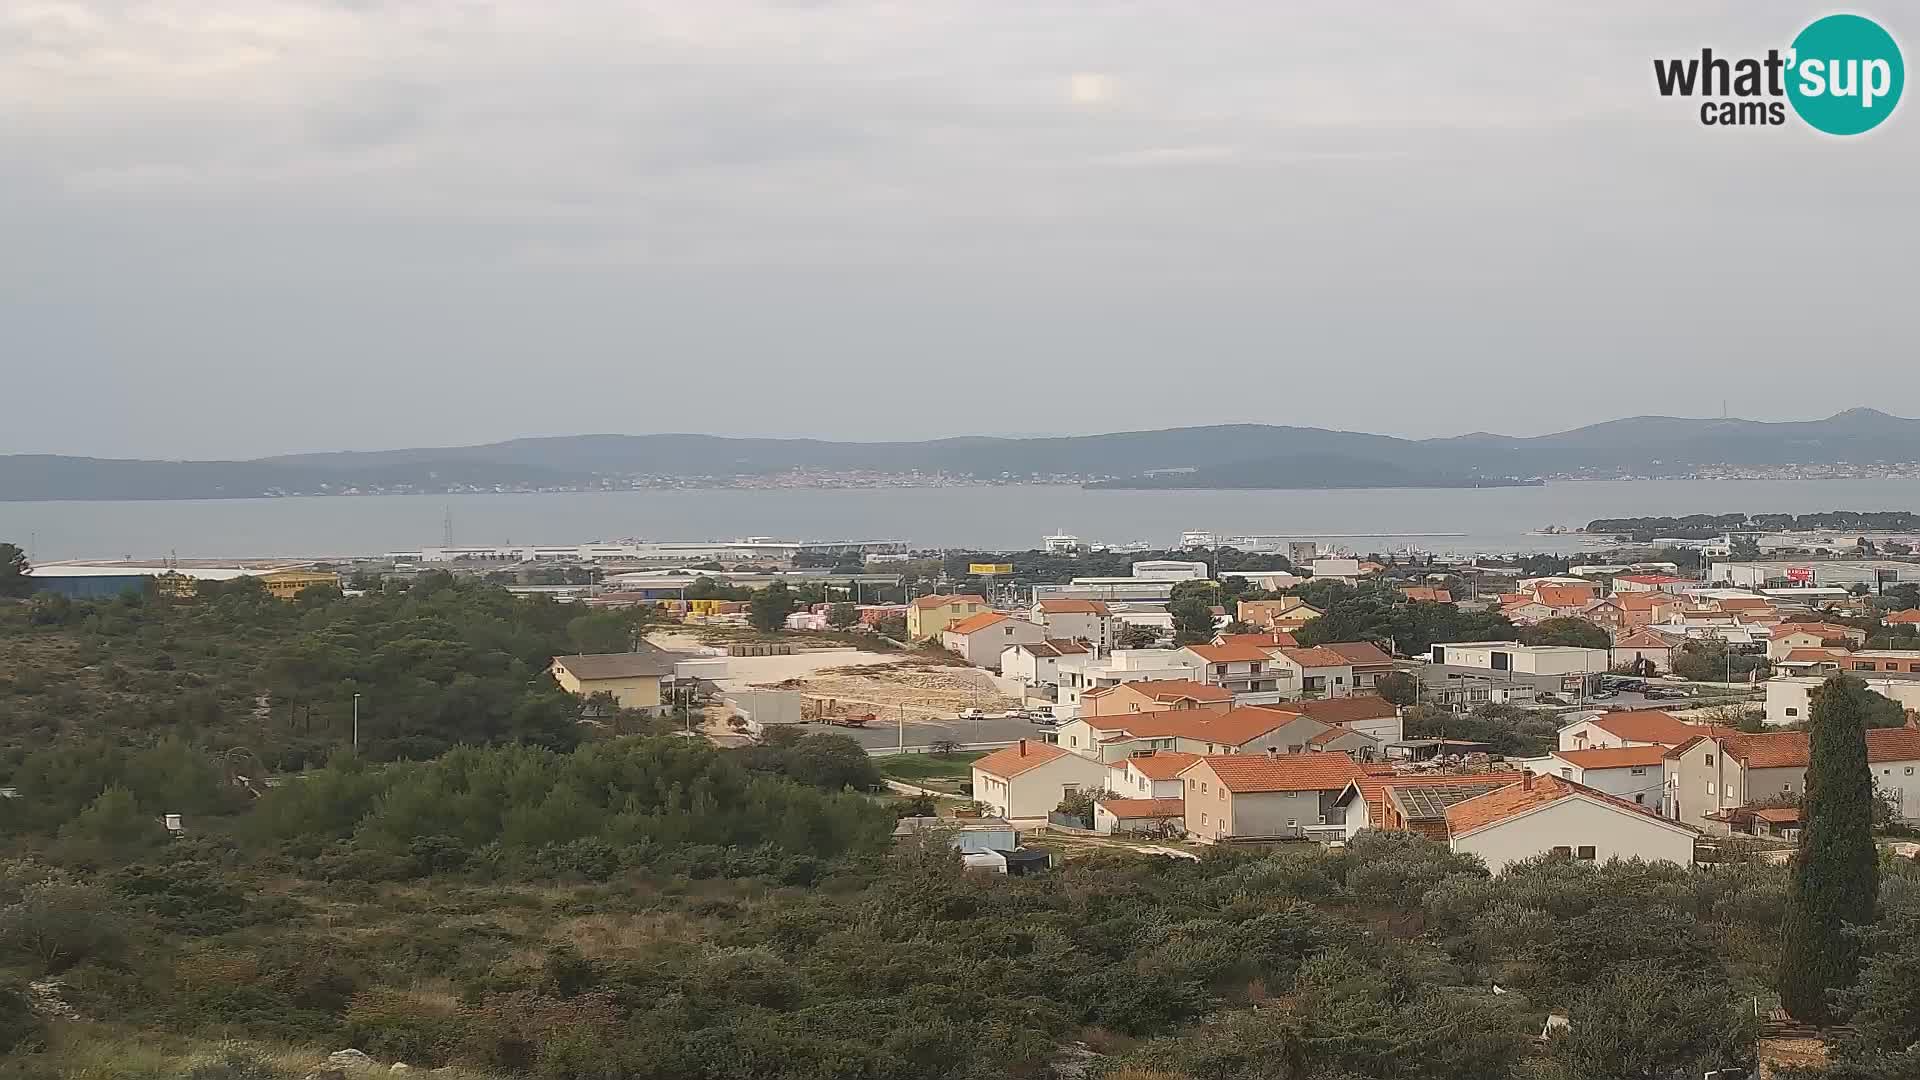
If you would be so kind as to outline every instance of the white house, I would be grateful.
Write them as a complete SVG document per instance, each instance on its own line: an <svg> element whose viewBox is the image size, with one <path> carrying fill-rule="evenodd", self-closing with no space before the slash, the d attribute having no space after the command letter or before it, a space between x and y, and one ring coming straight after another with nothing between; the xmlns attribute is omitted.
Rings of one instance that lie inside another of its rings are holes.
<svg viewBox="0 0 1920 1080"><path fill-rule="evenodd" d="M1027 686L1056 686L1059 680L1058 665L1062 657L1084 655L1090 652L1089 647L1073 640L1046 640L1006 646L1002 651L999 668L1002 676L1016 679Z"/></svg>
<svg viewBox="0 0 1920 1080"><path fill-rule="evenodd" d="M1068 791L1104 791L1109 771L1107 764L1045 743L1021 738L1014 746L1006 747L973 762L973 798L1001 818L1043 818L1055 809Z"/></svg>
<svg viewBox="0 0 1920 1080"><path fill-rule="evenodd" d="M1053 640L1084 641L1104 652L1113 648L1119 623L1105 601L1078 599L1043 599L1033 604L1030 621L1045 627L1047 638Z"/></svg>
<svg viewBox="0 0 1920 1080"><path fill-rule="evenodd" d="M1493 641L1436 644L1431 647L1430 659L1434 664L1541 675L1566 675L1607 672L1611 665L1609 650L1561 646L1528 646L1514 641Z"/></svg>
<svg viewBox="0 0 1920 1080"><path fill-rule="evenodd" d="M1665 782L1665 758L1669 748L1659 745L1553 751L1541 763L1541 770L1623 799L1639 806L1659 808L1662 804Z"/></svg>
<svg viewBox="0 0 1920 1080"><path fill-rule="evenodd" d="M1310 564L1313 581L1337 580L1351 584L1361 575L1360 560L1353 558L1314 558Z"/></svg>
<svg viewBox="0 0 1920 1080"><path fill-rule="evenodd" d="M1134 799L1116 796L1097 800L1094 805L1094 829L1099 834L1136 833L1177 834L1184 831L1184 799L1179 797Z"/></svg>
<svg viewBox="0 0 1920 1080"><path fill-rule="evenodd" d="M1478 855L1496 875L1515 862L1545 854L1558 854L1588 862L1635 858L1692 865L1698 830L1621 799L1560 777L1527 775L1519 782L1448 806L1445 812L1448 845L1456 852Z"/></svg>
<svg viewBox="0 0 1920 1080"><path fill-rule="evenodd" d="M1275 674L1283 700L1295 700L1303 698L1335 698L1349 696L1356 686L1355 662L1330 646L1313 647L1282 647L1270 650L1272 670Z"/></svg>
<svg viewBox="0 0 1920 1080"><path fill-rule="evenodd" d="M1200 561L1164 560L1142 560L1131 563L1130 572L1135 579L1176 582L1181 581L1203 581L1207 579L1208 564Z"/></svg>
<svg viewBox="0 0 1920 1080"><path fill-rule="evenodd" d="M1825 676L1778 676L1767 680L1763 685L1766 693L1765 723L1772 726L1782 726L1803 722L1810 716L1812 692L1825 682ZM1920 680L1903 677L1879 676L1864 671L1848 672L1863 680L1872 691L1895 701L1908 711L1920 711Z"/></svg>
<svg viewBox="0 0 1920 1080"><path fill-rule="evenodd" d="M994 612L983 612L958 621L941 631L941 645L977 667L997 666L1007 646L1043 641L1046 637L1046 630L1037 624Z"/></svg>
<svg viewBox="0 0 1920 1080"><path fill-rule="evenodd" d="M1731 731L1724 727L1690 724L1661 710L1633 710L1580 717L1561 727L1558 733L1558 750L1577 750L1645 746L1676 747L1700 735Z"/></svg>
<svg viewBox="0 0 1920 1080"><path fill-rule="evenodd" d="M1110 764L1107 790L1117 796L1134 799L1176 798L1181 796L1184 788L1178 774L1199 759L1198 754L1168 750L1147 750Z"/></svg>
<svg viewBox="0 0 1920 1080"><path fill-rule="evenodd" d="M1081 706L1081 695L1089 689L1116 686L1124 682L1175 680L1197 680L1199 664L1180 649L1151 649L1131 650L1119 649L1106 656L1091 654L1060 657L1057 666L1060 693L1056 711L1068 715L1076 714Z"/></svg>

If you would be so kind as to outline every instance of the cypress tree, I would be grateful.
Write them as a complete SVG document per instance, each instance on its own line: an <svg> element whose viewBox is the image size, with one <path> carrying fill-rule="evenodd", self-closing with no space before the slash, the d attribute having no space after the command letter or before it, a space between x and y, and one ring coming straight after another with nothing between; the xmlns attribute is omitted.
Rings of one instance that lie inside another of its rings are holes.
<svg viewBox="0 0 1920 1080"><path fill-rule="evenodd" d="M1870 706L1866 684L1856 678L1839 674L1829 679L1813 693L1809 733L1811 753L1806 779L1799 844L1789 888L1778 986L1788 1014L1804 1022L1823 1023L1830 1019L1828 991L1853 985L1860 960L1857 940L1844 932L1845 925L1870 925L1875 918L1878 883L1877 853L1871 836L1874 787L1866 753L1864 727Z"/></svg>

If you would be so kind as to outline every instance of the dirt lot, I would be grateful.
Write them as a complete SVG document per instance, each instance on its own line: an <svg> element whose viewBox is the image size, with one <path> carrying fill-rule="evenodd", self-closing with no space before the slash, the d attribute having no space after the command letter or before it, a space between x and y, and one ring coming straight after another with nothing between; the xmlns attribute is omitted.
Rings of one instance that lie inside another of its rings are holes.
<svg viewBox="0 0 1920 1080"><path fill-rule="evenodd" d="M822 669L809 675L761 685L771 688L801 690L820 711L817 715L832 716L872 712L882 719L905 717L949 718L970 707L997 713L1018 705L1020 700L1003 694L994 676L983 670L910 659L884 664L860 664Z"/></svg>
<svg viewBox="0 0 1920 1080"><path fill-rule="evenodd" d="M717 683L723 691L749 688L799 690L808 697L809 716L837 716L870 713L887 720L899 720L903 709L907 719L950 719L968 707L999 713L1020 703L991 672L967 666L952 657L904 652L881 653L843 647L806 649L804 638L795 637L796 653L781 656L727 657L728 675ZM697 633L658 632L647 635L651 642L667 650L691 653L706 652Z"/></svg>

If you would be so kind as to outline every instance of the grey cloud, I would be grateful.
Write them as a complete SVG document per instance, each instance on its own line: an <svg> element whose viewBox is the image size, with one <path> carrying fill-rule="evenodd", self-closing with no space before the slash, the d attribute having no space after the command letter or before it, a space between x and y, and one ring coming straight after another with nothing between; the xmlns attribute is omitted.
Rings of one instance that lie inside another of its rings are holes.
<svg viewBox="0 0 1920 1080"><path fill-rule="evenodd" d="M539 432L676 430L884 437L981 432L1089 431L1257 419L1428 435L1482 429L1528 434L1641 411L1795 417L1861 404L1920 414L1920 375L1898 360L1917 327L1904 291L1918 125L1906 114L1868 138L1840 145L1796 128L1713 132L1651 90L1650 58L1715 47L1764 50L1809 18L1797 5L1288 4L1151 2L984 5L577 0L559 4L267 0L44 1L0 14L0 366L25 392L86 407L29 410L0 430L0 450L199 456L472 441ZM1808 355L1842 358L1808 379Z"/></svg>

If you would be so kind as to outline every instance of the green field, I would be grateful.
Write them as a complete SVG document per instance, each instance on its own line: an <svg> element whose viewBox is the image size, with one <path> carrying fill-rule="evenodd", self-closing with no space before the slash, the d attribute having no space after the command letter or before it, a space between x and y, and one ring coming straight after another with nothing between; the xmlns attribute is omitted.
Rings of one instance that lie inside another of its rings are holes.
<svg viewBox="0 0 1920 1080"><path fill-rule="evenodd" d="M944 780L965 780L970 778L972 763L985 755L981 752L957 752L952 754L905 754L876 757L875 761L884 776L907 783L919 783Z"/></svg>

